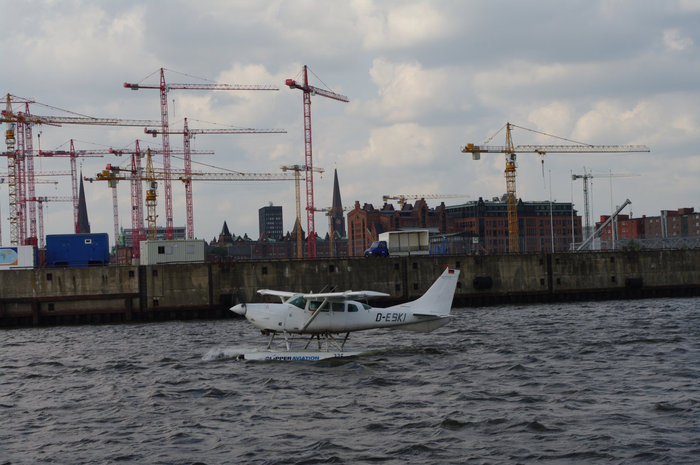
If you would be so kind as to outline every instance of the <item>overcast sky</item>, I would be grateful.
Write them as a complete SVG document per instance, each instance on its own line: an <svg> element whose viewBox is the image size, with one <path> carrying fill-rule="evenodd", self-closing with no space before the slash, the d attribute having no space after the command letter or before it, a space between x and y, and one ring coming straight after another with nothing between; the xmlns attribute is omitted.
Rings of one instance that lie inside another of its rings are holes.
<svg viewBox="0 0 700 465"><path fill-rule="evenodd" d="M333 167L337 167L344 206L352 207L355 201L381 206L383 194L450 194L470 197L443 199L447 206L505 193L504 155L486 153L479 162L459 151L467 142L482 144L507 123L590 144L645 144L651 153L570 155L518 155L517 194L523 201L550 200L569 202L583 215L583 184L570 178L586 169L601 176L593 179L591 202L594 219L629 197L633 216L656 216L661 210L700 206L700 0L377 1L130 1L0 1L0 91L88 116L160 120L159 91L123 89L124 82L158 85L159 68L165 68L168 83L275 84L280 91L208 91L172 90L169 94L170 128L181 128L185 116L191 128L240 127L285 129L287 134L201 135L191 142L194 149L216 152L195 157L194 170L280 173L281 165L304 164L302 92L284 86L285 78L298 78L303 65L310 68L310 84L348 96L349 104L315 95L311 105L314 166L328 170L314 181L316 208L331 206ZM195 236L209 241L218 235L225 220L233 233L258 237L258 209L270 203L283 206L285 232L294 226L294 182L200 182L194 184ZM40 126L33 129L42 150L66 149L72 137L78 150L131 147L138 138L143 146L160 147L161 139L144 135L142 128L58 127ZM104 182L85 184L91 231L113 233L112 195ZM45 209L45 234L73 232L70 202L52 202ZM70 196L70 177L46 177L60 184L37 184L37 195ZM128 160L109 156L81 160L84 176L92 176L108 163L126 165ZM186 225L184 187L173 182L174 225ZM131 228L129 184L118 185L120 224ZM513 134L514 144L558 144L562 142L516 128ZM0 187L3 246L9 243L7 184ZM69 171L69 160L36 159L35 171ZM328 219L317 213L316 231L325 236ZM62 113L34 104L30 110L37 115ZM159 224L164 226L163 191L159 191ZM171 136L171 148L182 149L182 136ZM609 173L637 175L610 179L602 176ZM502 131L489 144L504 145ZM182 159L173 157L173 168L182 168Z"/></svg>

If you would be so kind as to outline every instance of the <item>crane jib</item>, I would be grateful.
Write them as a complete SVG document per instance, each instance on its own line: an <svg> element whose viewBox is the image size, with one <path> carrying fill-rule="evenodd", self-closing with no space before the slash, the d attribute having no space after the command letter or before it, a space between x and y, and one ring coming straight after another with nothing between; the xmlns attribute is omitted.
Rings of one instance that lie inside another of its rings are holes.
<svg viewBox="0 0 700 465"><path fill-rule="evenodd" d="M618 152L650 152L649 146L641 145L519 145L513 148L513 153L537 153L541 154L550 153L595 153ZM507 153L509 152L505 146L479 146L472 144L468 144L462 150L463 153Z"/></svg>

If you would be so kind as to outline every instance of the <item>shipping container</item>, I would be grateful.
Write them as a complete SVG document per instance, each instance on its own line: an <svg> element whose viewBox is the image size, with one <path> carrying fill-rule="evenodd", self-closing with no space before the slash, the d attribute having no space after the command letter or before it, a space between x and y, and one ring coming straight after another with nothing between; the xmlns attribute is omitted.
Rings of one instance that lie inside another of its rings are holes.
<svg viewBox="0 0 700 465"><path fill-rule="evenodd" d="M46 235L46 263L47 267L74 266L105 265L109 264L109 239L107 233L89 233L85 234L68 234Z"/></svg>
<svg viewBox="0 0 700 465"><path fill-rule="evenodd" d="M149 240L140 242L140 265L149 265L169 263L181 263L204 262L206 243L202 240Z"/></svg>
<svg viewBox="0 0 700 465"><path fill-rule="evenodd" d="M0 270L24 268L33 268L37 266L38 262L38 258L37 247L33 246L17 246L13 247L0 247Z"/></svg>

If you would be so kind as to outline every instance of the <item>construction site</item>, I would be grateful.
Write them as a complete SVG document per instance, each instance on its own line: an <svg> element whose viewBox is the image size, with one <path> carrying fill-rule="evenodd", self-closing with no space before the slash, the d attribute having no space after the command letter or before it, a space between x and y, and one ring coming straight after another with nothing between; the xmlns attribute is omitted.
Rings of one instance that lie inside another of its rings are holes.
<svg viewBox="0 0 700 465"><path fill-rule="evenodd" d="M1 235L0 318L4 325L41 324L212 316L222 317L231 304L256 299L255 289L261 286L284 288L372 288L392 294L392 301L407 300L423 292L439 268L449 266L463 269L455 300L467 305L517 301L668 295L696 295L700 289L700 213L688 208L641 220L622 214L629 198L599 222L593 221L589 200L589 181L594 177L627 177L635 174L572 172L570 181L583 181L584 215L577 213L572 202L522 201L516 191L517 154L534 154L543 162L546 154L650 152L645 145L592 145L561 138L507 123L484 144L467 143L460 150L475 160L493 153L505 156L505 195L486 200L480 197L445 206L444 199L469 199L470 194L385 194L380 208L355 200L353 209L342 205L336 169L331 206L317 207L314 198L314 175L325 171L314 165L311 128L311 96L348 103L347 96L310 85L306 65L297 79L286 79L285 86L302 92L304 162L284 164L277 173L236 171L201 162L210 169L193 169L193 156L213 155L212 151L192 149L191 141L196 135L285 134L285 129L191 127L187 116L179 128L170 124L168 93L176 90L209 91L277 91L278 86L168 82L163 67L158 72L159 84L123 83L126 90L159 92L160 121L94 117L61 110L69 115L35 115L34 106L60 110L28 98L6 94L1 121L5 126L7 173L2 177L8 189L9 240ZM231 235L224 220L221 235L209 243L195 235L194 181L254 182L284 181L294 185L295 224L291 234L263 234L256 240ZM73 138L63 150L40 150L40 127L75 125L138 128L161 143L155 148L137 139L126 146L91 150L81 149ZM85 182L101 183L111 191L113 219L112 241L106 231L90 231L84 187ZM365 258L373 244L393 231L425 231L425 240L419 252L410 250L375 260ZM72 229L45 235L44 209L48 202L67 202L72 206ZM515 145L511 133L516 128L563 140L557 145ZM83 158L117 156L124 164L108 163L96 173L84 173L77 168ZM41 195L38 184L57 185L60 176L70 177L70 195ZM120 218L117 185L129 185L130 219ZM70 171L43 171L35 166L44 159L68 160ZM329 222L325 239L317 234L315 214L323 214ZM175 225L176 205L184 205L185 227ZM662 245L655 247L641 247L646 232ZM174 198L173 183L183 183L184 201ZM182 148L171 147L171 135L182 136ZM505 145L488 145L499 133L505 139ZM430 208L425 200L442 200L438 207ZM174 157L182 161L182 168L174 168Z"/></svg>

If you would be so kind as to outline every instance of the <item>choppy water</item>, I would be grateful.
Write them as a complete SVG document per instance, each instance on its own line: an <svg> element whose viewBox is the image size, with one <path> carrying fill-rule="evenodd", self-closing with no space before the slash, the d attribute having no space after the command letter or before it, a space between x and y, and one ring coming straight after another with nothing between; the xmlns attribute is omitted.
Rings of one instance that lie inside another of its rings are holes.
<svg viewBox="0 0 700 465"><path fill-rule="evenodd" d="M367 356L323 362L242 362L229 357L243 346L260 348L265 340L244 320L19 329L0 331L0 464L93 464L122 463L184 464L199 463L303 464L600 463L700 463L700 298L492 307L454 310L455 321L429 335L387 331L371 331L355 335L351 345L384 348Z"/></svg>

